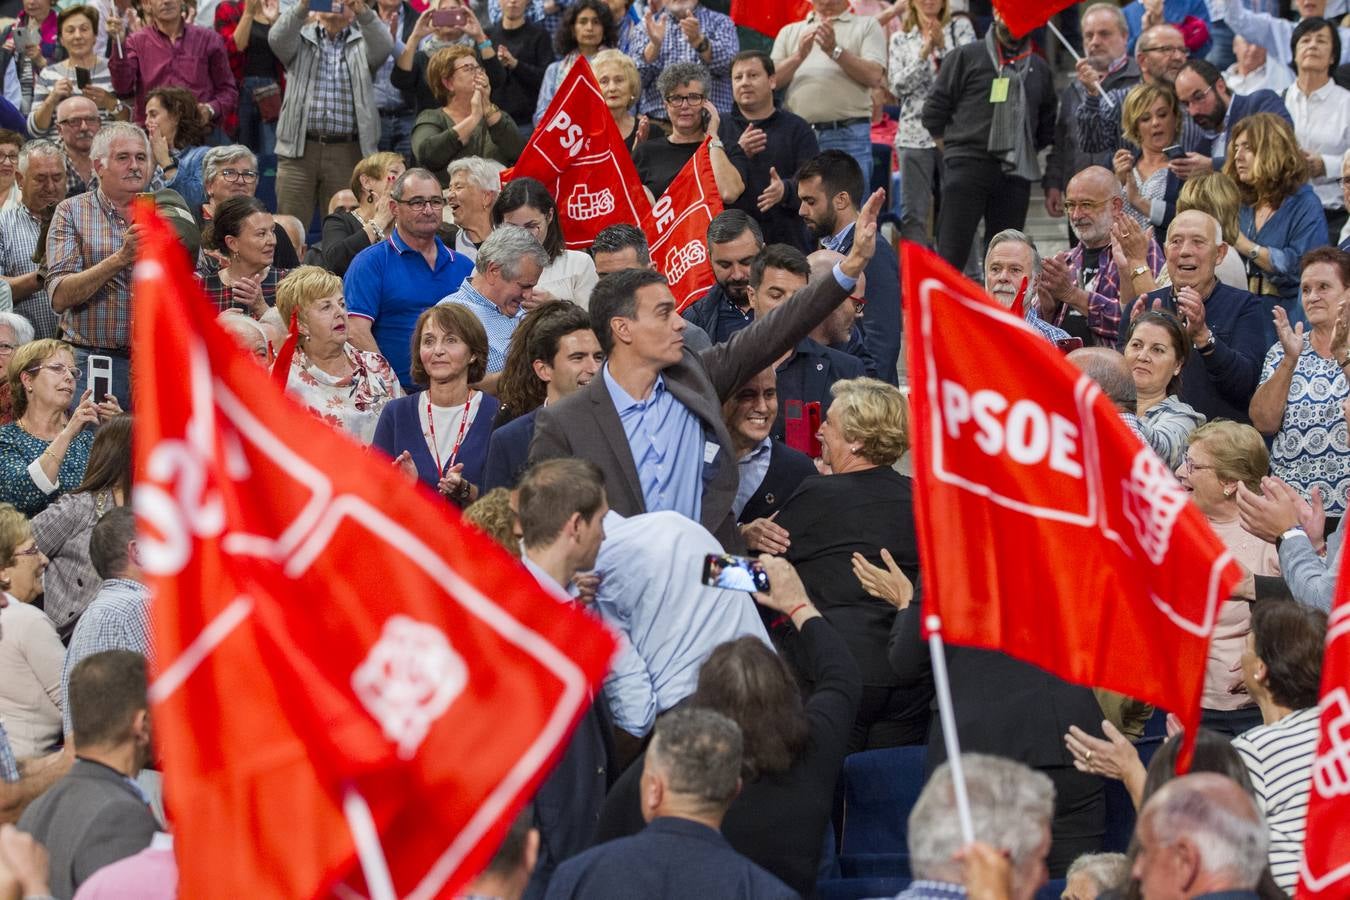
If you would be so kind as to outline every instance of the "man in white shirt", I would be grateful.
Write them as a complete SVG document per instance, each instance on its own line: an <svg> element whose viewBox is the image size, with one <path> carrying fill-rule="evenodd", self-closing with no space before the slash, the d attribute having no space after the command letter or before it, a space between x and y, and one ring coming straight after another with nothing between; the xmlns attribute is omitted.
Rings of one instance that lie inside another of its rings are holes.
<svg viewBox="0 0 1350 900"><path fill-rule="evenodd" d="M1224 81L1234 94L1246 95L1266 88L1282 94L1293 81L1293 74L1289 67L1268 58L1266 47L1235 35L1232 46L1236 61L1224 71Z"/></svg>

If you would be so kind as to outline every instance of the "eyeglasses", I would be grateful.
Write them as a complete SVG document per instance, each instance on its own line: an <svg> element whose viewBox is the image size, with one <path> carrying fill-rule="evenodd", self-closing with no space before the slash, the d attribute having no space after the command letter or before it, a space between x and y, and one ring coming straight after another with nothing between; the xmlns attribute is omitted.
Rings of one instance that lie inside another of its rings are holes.
<svg viewBox="0 0 1350 900"><path fill-rule="evenodd" d="M456 72L471 70L482 70L483 67L476 61L471 61L466 64L454 66L453 71Z"/></svg>
<svg viewBox="0 0 1350 900"><path fill-rule="evenodd" d="M75 126L87 126L93 128L99 126L101 119L97 116L86 116L82 117L73 117L58 121L56 125L61 126L68 125Z"/></svg>
<svg viewBox="0 0 1350 900"><path fill-rule="evenodd" d="M433 197L427 198L421 197L417 197L409 200L396 200L397 203L408 206L415 212L421 212L429 208L439 211L446 205L445 199L441 197Z"/></svg>
<svg viewBox="0 0 1350 900"><path fill-rule="evenodd" d="M867 302L865 297L861 295L852 294L847 297L847 299L853 302L857 308L860 311L865 307Z"/></svg>
<svg viewBox="0 0 1350 900"><path fill-rule="evenodd" d="M1188 453L1183 459L1183 467L1186 473L1189 475L1196 471L1205 470L1213 470L1217 467L1213 465L1202 465L1194 463L1193 459Z"/></svg>
<svg viewBox="0 0 1350 900"><path fill-rule="evenodd" d="M1188 55L1188 51L1184 45L1178 46L1172 46L1159 46L1144 48L1139 48L1139 52L1148 53L1157 53L1169 55Z"/></svg>
<svg viewBox="0 0 1350 900"><path fill-rule="evenodd" d="M260 173L256 170L239 170L228 168L223 170L218 174L228 182L235 183L241 182L247 184L257 183Z"/></svg>
<svg viewBox="0 0 1350 900"><path fill-rule="evenodd" d="M6 342L0 342L0 355L4 355L11 354L16 349L18 345Z"/></svg>
<svg viewBox="0 0 1350 900"><path fill-rule="evenodd" d="M1203 101L1206 96L1214 90L1214 86L1212 85L1202 91L1198 92L1190 97L1181 99L1180 101L1185 107L1189 108Z"/></svg>
<svg viewBox="0 0 1350 900"><path fill-rule="evenodd" d="M1065 212L1071 216L1078 210L1088 213L1101 209L1105 205L1105 201L1064 201L1062 205Z"/></svg>
<svg viewBox="0 0 1350 900"><path fill-rule="evenodd" d="M15 152L6 152L0 153L0 161L9 162L16 162L19 158L19 154L16 150Z"/></svg>
<svg viewBox="0 0 1350 900"><path fill-rule="evenodd" d="M43 364L35 365L24 371L32 373L42 370L49 370L55 373L58 378L64 378L68 373L77 381L83 376L83 370L77 367L70 367L63 364L55 363L57 364Z"/></svg>
<svg viewBox="0 0 1350 900"><path fill-rule="evenodd" d="M687 106L699 106L706 100L706 95L702 94L690 94L686 95L670 95L665 98L666 104L674 107Z"/></svg>

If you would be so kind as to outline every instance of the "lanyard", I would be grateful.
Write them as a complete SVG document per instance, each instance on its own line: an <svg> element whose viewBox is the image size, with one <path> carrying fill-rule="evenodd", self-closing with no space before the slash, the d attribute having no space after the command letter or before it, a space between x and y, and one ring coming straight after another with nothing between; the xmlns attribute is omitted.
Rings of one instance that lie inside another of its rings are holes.
<svg viewBox="0 0 1350 900"><path fill-rule="evenodd" d="M463 410L459 430L446 464L442 465L439 453L439 449L435 434L433 410L428 391L427 404L427 410L430 444L433 453L437 464L438 477L444 476L446 468L453 466L467 429L470 419L469 414L474 392L471 388Z"/></svg>

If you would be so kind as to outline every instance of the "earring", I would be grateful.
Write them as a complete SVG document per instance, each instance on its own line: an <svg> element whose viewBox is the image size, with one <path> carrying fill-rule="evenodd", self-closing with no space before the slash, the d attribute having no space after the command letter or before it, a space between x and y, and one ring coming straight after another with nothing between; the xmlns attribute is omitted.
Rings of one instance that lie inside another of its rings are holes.
<svg viewBox="0 0 1350 900"><path fill-rule="evenodd" d="M368 189L366 197L366 203L372 203L375 199L375 195L373 191Z"/></svg>

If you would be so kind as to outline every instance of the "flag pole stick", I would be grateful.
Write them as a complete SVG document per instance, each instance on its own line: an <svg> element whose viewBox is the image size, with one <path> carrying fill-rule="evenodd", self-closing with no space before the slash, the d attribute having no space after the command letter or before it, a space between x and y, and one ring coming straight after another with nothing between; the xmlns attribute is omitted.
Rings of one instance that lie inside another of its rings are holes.
<svg viewBox="0 0 1350 900"><path fill-rule="evenodd" d="M379 833L370 809L364 798L350 783L345 787L343 795L343 809L352 835L364 878L372 900L397 900L397 895L379 837Z"/></svg>
<svg viewBox="0 0 1350 900"><path fill-rule="evenodd" d="M931 614L926 621L929 633L929 646L936 693L948 762L951 772L955 797L964 843L969 844L975 840L973 825L961 758L943 646L940 617Z"/></svg>
<svg viewBox="0 0 1350 900"><path fill-rule="evenodd" d="M1083 58L1068 41L1052 20L1047 20L1046 26L1057 38L1074 59L1076 63L1081 62ZM1114 102L1110 97L1107 91L1099 87L1099 91L1102 102L1108 108L1114 107Z"/></svg>

